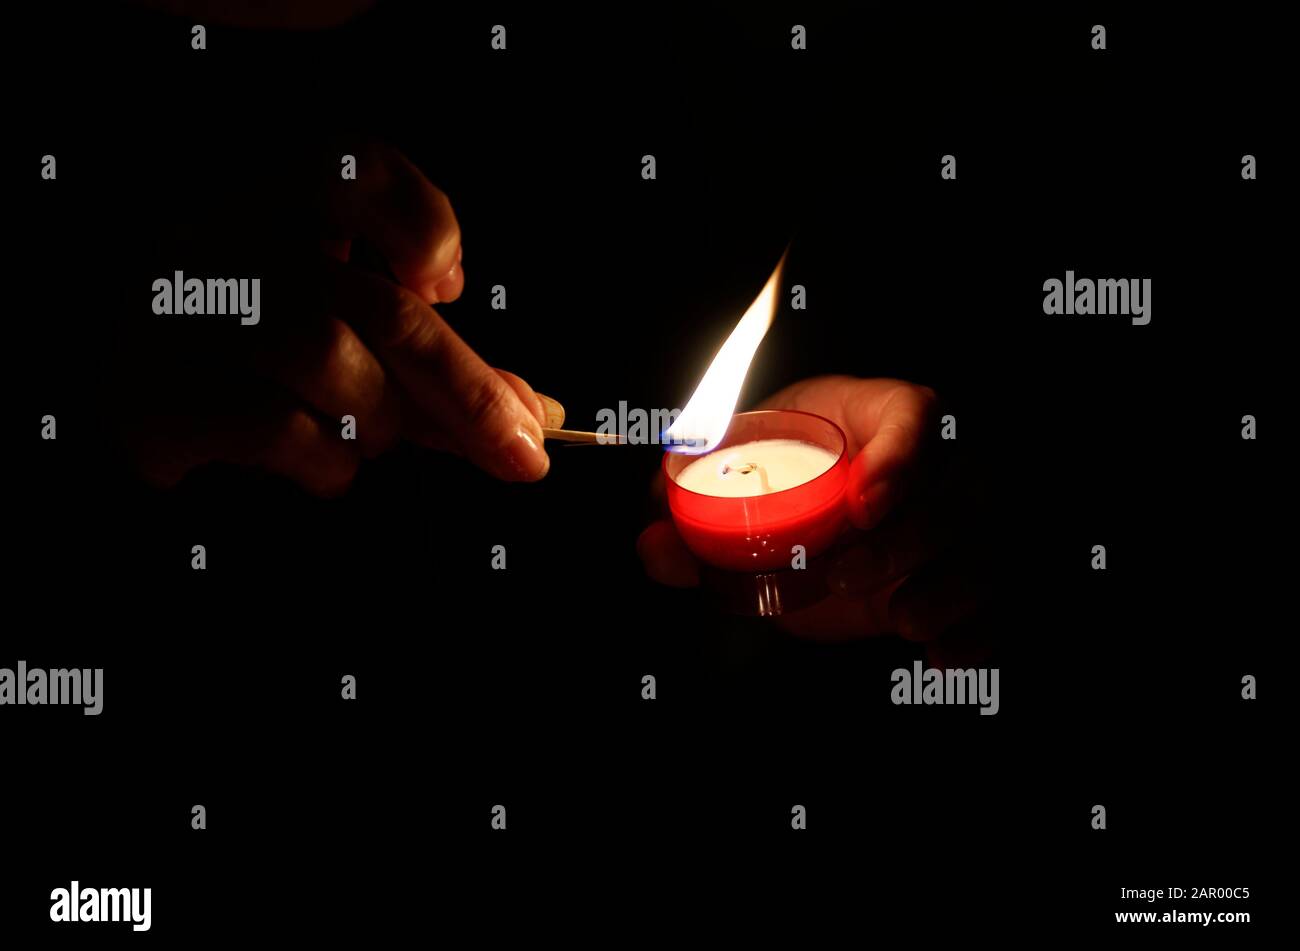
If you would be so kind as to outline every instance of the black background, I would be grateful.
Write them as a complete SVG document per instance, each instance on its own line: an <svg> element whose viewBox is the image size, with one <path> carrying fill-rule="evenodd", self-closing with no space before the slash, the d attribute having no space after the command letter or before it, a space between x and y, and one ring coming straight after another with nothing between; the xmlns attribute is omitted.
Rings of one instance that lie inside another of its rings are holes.
<svg viewBox="0 0 1300 951"><path fill-rule="evenodd" d="M1033 927L1114 935L1119 887L1249 886L1253 925L1217 926L1244 940L1266 929L1274 860L1291 821L1281 813L1282 573L1291 542L1281 523L1281 373L1291 362L1282 252L1280 34L1277 23L1184 15L1145 22L1117 13L840 13L701 4L594 12L382 6L343 29L317 34L256 34L210 26L206 52L190 50L189 23L109 6L23 14L13 25L7 157L13 212L5 396L10 423L7 613L0 666L105 667L105 712L8 706L3 713L3 927L59 938L185 942L262 933L359 936L528 933L617 942L649 932L691 937L787 923L814 946L840 922L867 937L887 928L921 940L937 926L1001 935ZM891 706L888 672L922 654L894 638L815 646L646 581L635 554L658 452L559 448L541 485L499 485L462 462L408 446L364 466L347 497L325 503L258 473L210 469L166 494L147 489L117 462L99 381L114 368L117 327L148 312L159 213L184 218L247 172L304 144L372 136L397 143L452 197L464 233L466 294L440 311L481 354L563 402L575 427L606 406L679 407L788 242L787 282L808 287L808 310L781 309L746 383L748 401L810 374L895 376L935 386L959 421L958 451L993 487L986 551L1000 581L983 632L998 643L1002 712ZM1081 275L1152 278L1152 322L1043 316L1041 283L1071 268ZM152 886L154 930L49 924L49 891L76 878L88 886ZM1190 937L1196 926L1124 926L1141 937ZM789 50L792 22L808 25L809 50ZM39 157L58 155L58 182L39 180ZM808 831L789 830L791 804L808 806ZM1241 181L1241 155L1258 156L1260 181ZM1239 699L1244 673L1260 678L1260 700ZM508 25L508 51L489 49L492 24ZM942 154L958 156L958 181L939 180ZM508 832L489 829L493 803L508 806ZM190 545L207 545L208 570L190 571ZM38 438L43 414L58 415L58 441ZM358 701L339 700L339 679L357 675ZM1239 438L1245 413L1260 419L1259 441ZM1095 22L1108 26L1108 51L1088 47ZM658 700L640 700L642 674L657 675ZM190 830L192 804L207 806L209 829ZM1107 805L1109 829L1090 829L1092 804ZM1093 544L1107 545L1108 570L1089 569ZM508 286L508 311L488 306L495 283ZM490 570L495 544L508 547L509 570ZM657 156L658 180L641 180L644 153Z"/></svg>

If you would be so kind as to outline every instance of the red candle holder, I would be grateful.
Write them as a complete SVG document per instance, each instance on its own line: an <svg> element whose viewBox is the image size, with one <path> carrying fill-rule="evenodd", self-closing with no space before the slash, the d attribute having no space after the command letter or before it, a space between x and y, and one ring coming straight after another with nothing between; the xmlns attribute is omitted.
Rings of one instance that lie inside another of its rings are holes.
<svg viewBox="0 0 1300 951"><path fill-rule="evenodd" d="M713 452L761 439L791 439L822 447L837 456L829 470L801 485L760 495L741 497L724 497L701 494L679 486L676 475L701 456L666 452L663 463L669 507L678 532L690 550L707 565L735 572L764 572L792 568L794 546L801 545L810 559L831 547L847 523L845 495L850 465L845 434L834 422L814 414L788 410L744 412L733 417L726 437Z"/></svg>

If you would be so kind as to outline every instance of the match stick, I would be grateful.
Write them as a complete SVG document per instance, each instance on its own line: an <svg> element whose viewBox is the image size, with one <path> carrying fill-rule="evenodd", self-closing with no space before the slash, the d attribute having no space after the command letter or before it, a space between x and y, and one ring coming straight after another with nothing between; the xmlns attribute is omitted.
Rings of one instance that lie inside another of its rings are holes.
<svg viewBox="0 0 1300 951"><path fill-rule="evenodd" d="M621 434L606 434L591 432L549 428L543 428L542 432L546 439L576 444L597 444L614 445L627 444L626 436Z"/></svg>

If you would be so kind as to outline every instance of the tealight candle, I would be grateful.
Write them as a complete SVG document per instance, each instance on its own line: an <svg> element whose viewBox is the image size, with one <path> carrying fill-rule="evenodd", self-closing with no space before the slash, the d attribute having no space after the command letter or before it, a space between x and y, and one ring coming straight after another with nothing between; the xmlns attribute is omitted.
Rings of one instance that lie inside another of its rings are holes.
<svg viewBox="0 0 1300 951"><path fill-rule="evenodd" d="M795 487L816 478L835 464L837 456L823 447L792 439L766 439L741 444L730 448L716 451L693 461L678 473L676 481L681 487L700 494L732 498L762 495Z"/></svg>
<svg viewBox="0 0 1300 951"><path fill-rule="evenodd" d="M669 504L676 528L687 545L702 561L719 568L756 572L791 567L798 545L809 558L831 546L846 523L844 498L850 462L844 433L831 421L809 413L780 410L738 414L732 418L726 437L714 451L700 457L678 452L666 453L663 462Z"/></svg>

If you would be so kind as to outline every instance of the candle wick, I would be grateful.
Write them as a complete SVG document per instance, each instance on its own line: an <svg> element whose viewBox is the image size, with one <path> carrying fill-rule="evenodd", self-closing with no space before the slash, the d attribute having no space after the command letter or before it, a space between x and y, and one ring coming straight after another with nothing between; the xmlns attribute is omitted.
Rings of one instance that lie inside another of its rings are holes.
<svg viewBox="0 0 1300 951"><path fill-rule="evenodd" d="M769 494L771 490L766 471L763 467L755 463L746 463L739 466L733 467L728 464L724 464L722 470L723 475L733 471L742 474L748 474L757 471L759 474L761 487L763 494Z"/></svg>

